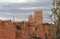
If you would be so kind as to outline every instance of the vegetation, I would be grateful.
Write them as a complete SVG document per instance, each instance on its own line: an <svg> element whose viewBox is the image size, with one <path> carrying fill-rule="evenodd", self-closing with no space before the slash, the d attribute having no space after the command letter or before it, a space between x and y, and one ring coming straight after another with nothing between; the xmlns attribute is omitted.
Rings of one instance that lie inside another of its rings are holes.
<svg viewBox="0 0 60 39"><path fill-rule="evenodd" d="M53 11L52 15L49 16L52 17L54 16L54 22L53 20L54 26L53 24L54 30L54 39L60 39L60 0L53 0L53 4L52 13Z"/></svg>

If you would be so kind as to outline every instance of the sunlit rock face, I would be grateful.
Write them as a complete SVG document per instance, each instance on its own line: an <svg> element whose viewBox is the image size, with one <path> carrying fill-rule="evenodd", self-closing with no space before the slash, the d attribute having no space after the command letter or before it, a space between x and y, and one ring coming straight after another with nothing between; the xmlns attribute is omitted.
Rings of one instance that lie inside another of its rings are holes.
<svg viewBox="0 0 60 39"><path fill-rule="evenodd" d="M28 19L30 20L26 21L20 21L22 22L17 21L5 20L4 21L0 20L0 39L27 39L31 38L29 39L34 38L32 39L36 38L40 38L45 39L47 35L48 39L53 39L53 28L54 27L50 27L51 32L50 30L50 37L47 30L47 29L50 25L51 26L51 25L47 23L43 23L43 19L42 12L43 14L42 10L35 10L34 15L35 16L29 15ZM49 36L49 37L48 38L48 36Z"/></svg>

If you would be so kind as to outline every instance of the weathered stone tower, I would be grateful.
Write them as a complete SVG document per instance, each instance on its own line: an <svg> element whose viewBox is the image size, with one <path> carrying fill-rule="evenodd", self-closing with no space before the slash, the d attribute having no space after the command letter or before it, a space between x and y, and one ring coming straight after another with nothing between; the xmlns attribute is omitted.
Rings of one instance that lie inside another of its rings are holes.
<svg viewBox="0 0 60 39"><path fill-rule="evenodd" d="M34 18L37 24L39 24L43 23L43 21L42 10L35 10L34 14Z"/></svg>

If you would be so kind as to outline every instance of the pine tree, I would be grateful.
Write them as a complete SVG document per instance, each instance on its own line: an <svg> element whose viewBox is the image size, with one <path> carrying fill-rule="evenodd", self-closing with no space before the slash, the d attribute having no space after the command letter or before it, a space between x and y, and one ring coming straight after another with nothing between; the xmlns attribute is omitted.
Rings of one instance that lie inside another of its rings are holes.
<svg viewBox="0 0 60 39"><path fill-rule="evenodd" d="M54 39L60 39L60 0L53 0L53 4L54 8L53 6L52 10L53 14L52 12L53 15L51 17L54 15Z"/></svg>

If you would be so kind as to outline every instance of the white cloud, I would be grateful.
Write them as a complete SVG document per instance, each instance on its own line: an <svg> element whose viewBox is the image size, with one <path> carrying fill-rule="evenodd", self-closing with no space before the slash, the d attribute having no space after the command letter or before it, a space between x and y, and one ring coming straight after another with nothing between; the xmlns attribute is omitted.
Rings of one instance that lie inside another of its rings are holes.
<svg viewBox="0 0 60 39"><path fill-rule="evenodd" d="M21 10L30 10L41 9L42 10L47 9L51 9L51 7L26 7L24 8L18 8Z"/></svg>
<svg viewBox="0 0 60 39"><path fill-rule="evenodd" d="M15 3L13 2L17 3L15 2L20 3L35 3L46 2L51 2L51 0L0 0L0 2L8 2L8 3L10 2Z"/></svg>
<svg viewBox="0 0 60 39"><path fill-rule="evenodd" d="M18 19L16 18L13 20L18 21L28 21L28 19Z"/></svg>
<svg viewBox="0 0 60 39"><path fill-rule="evenodd" d="M49 12L50 9L51 9L51 5L50 4L51 4L51 0L0 0L1 3L0 3L0 13L2 13L2 14L0 14L0 19L2 19L2 20L9 20L13 18L9 16L15 16L15 19L16 21L22 21L22 20L26 20L28 19L26 15L29 15L33 13L34 15L33 10L35 10L35 9L41 9L44 10L45 12L42 13L46 13L44 14L46 16L44 18L45 19L44 22L50 22L49 19L47 20L46 17L48 14L52 12ZM21 4L16 4L16 3L21 3ZM2 5L6 5L2 7ZM39 4L36 4L36 3L39 3ZM12 3L10 4L10 3ZM22 3L24 3L22 4ZM25 3L27 3L25 4ZM9 8L11 8L9 9ZM21 10L19 11L19 10ZM17 14L17 13L19 13ZM3 16L1 17L1 16ZM15 4L14 3L15 3ZM28 3L29 3L29 4ZM31 4L30 3L31 3ZM33 4L34 3L34 4ZM21 5L22 4L22 5ZM24 5L23 4L24 4ZM29 5L30 4L30 5ZM49 5L48 4L49 4ZM48 10L49 9L49 10ZM31 12L32 12L32 13ZM46 15L45 14L46 14ZM20 17L21 16L21 17Z"/></svg>
<svg viewBox="0 0 60 39"><path fill-rule="evenodd" d="M11 17L0 17L0 20L12 20L12 21L16 20L14 21L28 21L28 17L27 19L18 18L20 19L14 18L15 19L13 20L13 18Z"/></svg>
<svg viewBox="0 0 60 39"><path fill-rule="evenodd" d="M8 20L10 18L4 17L0 17L0 20Z"/></svg>
<svg viewBox="0 0 60 39"><path fill-rule="evenodd" d="M16 2L23 3L32 2L36 2L36 0L0 0L0 2Z"/></svg>

